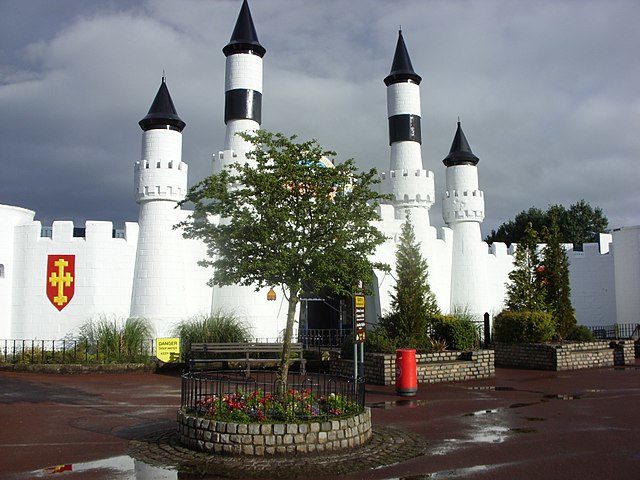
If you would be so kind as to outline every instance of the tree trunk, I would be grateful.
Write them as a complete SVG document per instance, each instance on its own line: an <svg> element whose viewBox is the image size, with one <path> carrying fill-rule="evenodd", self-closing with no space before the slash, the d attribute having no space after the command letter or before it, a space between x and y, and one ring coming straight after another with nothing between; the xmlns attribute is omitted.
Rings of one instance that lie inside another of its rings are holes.
<svg viewBox="0 0 640 480"><path fill-rule="evenodd" d="M286 390L290 356L291 350L291 342L296 310L299 300L298 296L299 292L299 288L295 287L289 287L289 292L288 305L287 322L283 342L283 348L280 363L278 370L277 377L278 386L277 390L281 395Z"/></svg>

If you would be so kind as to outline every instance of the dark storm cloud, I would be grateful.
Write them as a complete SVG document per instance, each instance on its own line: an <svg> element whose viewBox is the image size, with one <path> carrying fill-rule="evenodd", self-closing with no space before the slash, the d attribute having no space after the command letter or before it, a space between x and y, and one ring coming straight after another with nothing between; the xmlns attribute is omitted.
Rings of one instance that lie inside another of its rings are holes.
<svg viewBox="0 0 640 480"><path fill-rule="evenodd" d="M424 166L435 172L438 195L443 191L444 167L440 161L448 152L458 114L474 152L480 157L480 181L487 203L484 233L532 204L543 208L550 203L572 203L582 198L603 208L614 226L640 224L638 209L640 101L637 85L640 69L634 50L640 42L636 21L640 13L638 2L530 2L496 1L446 2L408 1L252 1L251 6L260 40L266 46L263 127L315 138L344 158L354 157L362 167L389 168L384 77L390 69L398 25L402 26L414 67L421 77ZM0 157L4 173L0 179L0 202L34 209L45 224L56 218L115 220L118 224L138 217L132 193L132 168L140 153L140 131L136 122L145 115L165 69L176 108L188 125L184 132L184 160L189 163L191 184L210 172L210 156L222 147L224 136L223 110L224 58L220 49L227 42L239 9L240 1L163 1L143 2L26 1L0 3ZM430 214L434 224L442 224L439 201Z"/></svg>

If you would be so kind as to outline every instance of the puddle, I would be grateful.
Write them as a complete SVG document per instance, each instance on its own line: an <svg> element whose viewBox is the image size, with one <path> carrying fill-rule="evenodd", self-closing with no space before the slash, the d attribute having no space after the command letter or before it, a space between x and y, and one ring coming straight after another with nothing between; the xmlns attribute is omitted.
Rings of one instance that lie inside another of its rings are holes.
<svg viewBox="0 0 640 480"><path fill-rule="evenodd" d="M537 432L537 429L529 428L512 428L508 430L514 433L522 434L533 433Z"/></svg>
<svg viewBox="0 0 640 480"><path fill-rule="evenodd" d="M102 478L112 480L178 480L178 471L152 466L126 455L114 457L93 461L70 464L62 464L31 472L14 478L20 479L47 478Z"/></svg>
<svg viewBox="0 0 640 480"><path fill-rule="evenodd" d="M530 403L515 403L510 405L509 407L510 409L521 408L529 406L535 405L540 402L532 402Z"/></svg>
<svg viewBox="0 0 640 480"><path fill-rule="evenodd" d="M491 391L516 391L516 389L512 387L494 386L472 386L470 387L466 387L466 389L470 390Z"/></svg>
<svg viewBox="0 0 640 480"><path fill-rule="evenodd" d="M550 399L571 400L577 400L581 399L584 395L576 394L547 394L549 395L544 395L544 398Z"/></svg>
<svg viewBox="0 0 640 480"><path fill-rule="evenodd" d="M398 407L406 407L413 408L421 406L427 405L427 400L409 399L402 399L404 400L388 401L378 402L367 404L370 408L387 409Z"/></svg>
<svg viewBox="0 0 640 480"><path fill-rule="evenodd" d="M462 415L465 417L476 416L488 414L494 414L498 412L498 410L496 409L489 409L485 410L480 410L475 412L469 413Z"/></svg>

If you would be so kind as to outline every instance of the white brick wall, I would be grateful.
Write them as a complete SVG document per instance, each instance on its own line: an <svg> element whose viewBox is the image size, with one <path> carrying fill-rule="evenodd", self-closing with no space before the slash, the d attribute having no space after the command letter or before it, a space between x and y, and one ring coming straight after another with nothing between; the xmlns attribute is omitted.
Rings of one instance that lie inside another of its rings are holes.
<svg viewBox="0 0 640 480"><path fill-rule="evenodd" d="M262 92L263 66L263 60L259 56L251 54L234 54L226 57L225 91L236 89L248 89Z"/></svg>
<svg viewBox="0 0 640 480"><path fill-rule="evenodd" d="M419 86L414 83L399 82L401 83L395 83L387 87L387 106L388 116L404 114L411 114L421 116L420 93Z"/></svg>

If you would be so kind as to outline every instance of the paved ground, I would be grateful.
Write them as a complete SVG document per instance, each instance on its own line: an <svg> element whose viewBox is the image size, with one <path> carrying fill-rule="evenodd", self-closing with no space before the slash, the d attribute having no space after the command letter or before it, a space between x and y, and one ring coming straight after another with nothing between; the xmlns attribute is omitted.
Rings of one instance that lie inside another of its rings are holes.
<svg viewBox="0 0 640 480"><path fill-rule="evenodd" d="M373 409L373 423L390 431L406 431L427 441L425 454L381 468L340 475L341 480L409 478L540 479L640 479L640 361L631 367L569 372L551 372L498 369L496 378L492 380L422 386L415 398L408 400L395 395L393 388L369 386L366 401ZM40 478L124 479L201 478L156 468L135 461L126 455L131 440L172 428L179 399L179 377L148 374L58 375L0 372L0 478L13 479ZM49 468L58 465L71 465L72 471L52 473Z"/></svg>

